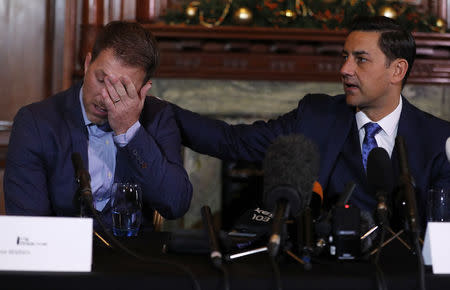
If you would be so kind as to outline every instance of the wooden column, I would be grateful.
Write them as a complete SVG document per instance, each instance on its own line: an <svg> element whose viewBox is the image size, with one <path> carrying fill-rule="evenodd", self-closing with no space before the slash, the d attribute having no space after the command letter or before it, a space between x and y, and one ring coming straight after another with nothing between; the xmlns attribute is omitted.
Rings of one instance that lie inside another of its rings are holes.
<svg viewBox="0 0 450 290"><path fill-rule="evenodd" d="M165 11L167 7L167 0L136 0L136 17L137 21L143 23L147 23L158 22L160 17Z"/></svg>
<svg viewBox="0 0 450 290"><path fill-rule="evenodd" d="M83 0L82 15L82 21L80 29L81 37L80 44L79 57L80 67L83 68L84 61L87 53L91 51L98 31L102 29L103 25L104 17L104 0Z"/></svg>

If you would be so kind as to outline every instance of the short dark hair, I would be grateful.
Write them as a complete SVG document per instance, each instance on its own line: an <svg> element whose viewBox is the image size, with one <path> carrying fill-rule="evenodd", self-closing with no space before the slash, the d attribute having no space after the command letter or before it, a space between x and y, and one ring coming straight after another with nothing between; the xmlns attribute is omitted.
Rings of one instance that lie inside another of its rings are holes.
<svg viewBox="0 0 450 290"><path fill-rule="evenodd" d="M141 26L140 24L132 22L118 21L114 21L107 24L98 34L93 47L92 56L92 61L94 61L101 52L107 49L112 49L115 56L117 57L127 65L137 67L143 68L146 73L144 80L144 83L148 81L153 75L159 63L159 50L156 40L150 31Z"/></svg>
<svg viewBox="0 0 450 290"><path fill-rule="evenodd" d="M374 16L372 17L366 17L356 18L352 26L349 31L350 33L354 31L372 31L381 33L378 44L380 49L386 56L388 61L387 66L396 59L401 58L405 59L408 63L408 68L402 83L402 87L404 86L412 68L416 54L416 46L414 38L411 33L411 32L405 29L393 19L383 16Z"/></svg>

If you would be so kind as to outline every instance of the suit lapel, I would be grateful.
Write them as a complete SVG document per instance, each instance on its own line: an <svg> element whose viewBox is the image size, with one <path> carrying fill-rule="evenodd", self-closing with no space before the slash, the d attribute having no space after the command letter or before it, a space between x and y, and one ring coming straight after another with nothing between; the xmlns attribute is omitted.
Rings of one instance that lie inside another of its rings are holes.
<svg viewBox="0 0 450 290"><path fill-rule="evenodd" d="M82 114L80 101L79 100L79 95L82 83L81 82L75 86L70 95L69 95L65 104L64 113L65 121L69 130L69 133L71 137L72 145L72 152L78 152L81 156L85 165L86 169L88 169L88 155L87 151L88 139L88 134L86 126L85 126Z"/></svg>
<svg viewBox="0 0 450 290"><path fill-rule="evenodd" d="M329 135L328 140L329 141L325 142L326 146L324 150L322 150L321 163L321 168L319 174L319 183L326 189L331 172L337 159L338 155L343 147L352 126L354 118L354 108L346 106L345 110L339 110L334 121L334 124L331 128L329 132L324 132Z"/></svg>
<svg viewBox="0 0 450 290"><path fill-rule="evenodd" d="M421 125L415 116L414 112L414 108L403 96L403 106L399 122L397 136L403 136L405 142L409 167L410 167L410 173L414 176L418 176L423 170L426 163L424 159L424 154L416 154L422 151L420 145L421 147L421 142L418 142L417 138L420 138L420 134L417 133Z"/></svg>

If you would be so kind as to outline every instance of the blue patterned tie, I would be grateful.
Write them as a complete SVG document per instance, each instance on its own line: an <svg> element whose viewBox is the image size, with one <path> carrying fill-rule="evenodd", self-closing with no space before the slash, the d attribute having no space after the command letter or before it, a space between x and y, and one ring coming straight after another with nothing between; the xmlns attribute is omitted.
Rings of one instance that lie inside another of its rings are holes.
<svg viewBox="0 0 450 290"><path fill-rule="evenodd" d="M108 122L106 122L101 125L97 125L97 127L101 130L105 132L112 132L112 130Z"/></svg>
<svg viewBox="0 0 450 290"><path fill-rule="evenodd" d="M367 159L370 152L373 148L378 147L378 145L375 139L375 135L381 130L381 127L376 123L370 122L366 124L365 123L364 128L366 133L363 141L362 150L362 158L364 167L367 171Z"/></svg>

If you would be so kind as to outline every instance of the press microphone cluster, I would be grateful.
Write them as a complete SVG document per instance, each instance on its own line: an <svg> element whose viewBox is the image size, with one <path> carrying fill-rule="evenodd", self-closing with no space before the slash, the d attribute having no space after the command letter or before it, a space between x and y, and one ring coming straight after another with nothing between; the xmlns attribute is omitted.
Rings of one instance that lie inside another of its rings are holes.
<svg viewBox="0 0 450 290"><path fill-rule="evenodd" d="M296 217L310 204L313 183L317 178L319 167L319 154L315 144L303 135L280 136L268 147L263 164L264 172L264 201L266 208L274 212L274 216L272 224L272 230L268 245L268 251L270 256L276 256L282 243L283 234L285 231L285 221L289 216Z"/></svg>

